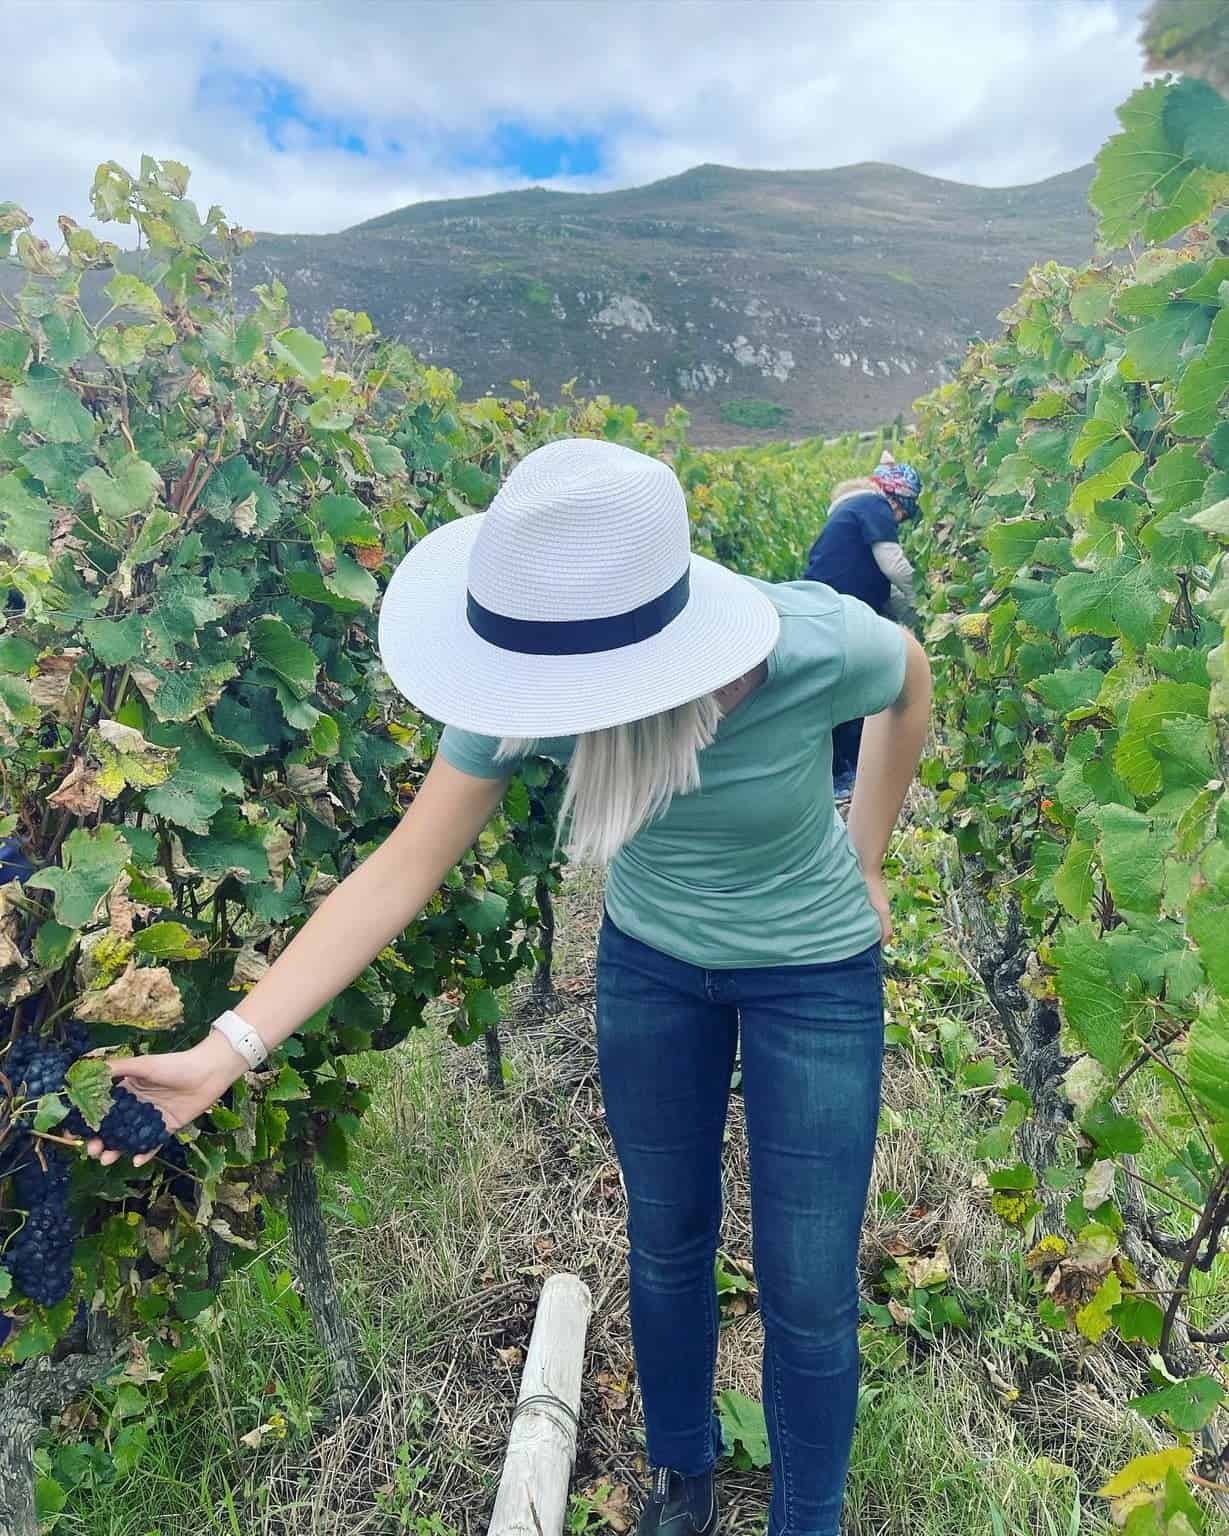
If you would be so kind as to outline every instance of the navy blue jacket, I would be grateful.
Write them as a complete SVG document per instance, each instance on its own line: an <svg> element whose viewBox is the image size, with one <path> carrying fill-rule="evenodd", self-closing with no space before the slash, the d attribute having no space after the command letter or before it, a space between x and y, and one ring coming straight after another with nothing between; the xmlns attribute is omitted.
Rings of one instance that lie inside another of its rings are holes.
<svg viewBox="0 0 1229 1536"><path fill-rule="evenodd" d="M892 585L876 563L872 553L872 544L899 541L899 529L891 506L884 497L867 490L843 499L832 514L811 550L805 579L824 583L841 593L856 597L881 614L887 610Z"/></svg>

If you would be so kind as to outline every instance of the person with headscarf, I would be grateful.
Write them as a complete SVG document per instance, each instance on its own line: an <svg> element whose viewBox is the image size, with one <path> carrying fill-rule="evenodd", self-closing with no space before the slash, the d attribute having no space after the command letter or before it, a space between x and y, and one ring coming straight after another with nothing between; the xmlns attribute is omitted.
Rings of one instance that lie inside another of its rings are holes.
<svg viewBox="0 0 1229 1536"><path fill-rule="evenodd" d="M862 601L877 614L910 624L915 617L914 570L899 542L899 525L918 516L922 479L913 465L898 463L887 449L871 476L845 481L835 487L827 521L810 553L805 578ZM833 775L837 799L847 799L852 793L860 748L863 720L856 718L838 725L833 732Z"/></svg>

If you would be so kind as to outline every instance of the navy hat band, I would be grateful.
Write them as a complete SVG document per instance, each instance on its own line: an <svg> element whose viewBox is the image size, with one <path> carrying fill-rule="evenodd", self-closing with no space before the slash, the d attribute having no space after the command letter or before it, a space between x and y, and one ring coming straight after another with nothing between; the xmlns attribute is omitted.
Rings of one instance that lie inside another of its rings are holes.
<svg viewBox="0 0 1229 1536"><path fill-rule="evenodd" d="M582 655L616 650L654 637L679 615L688 603L690 591L690 567L666 592L620 614L586 619L562 620L526 620L502 615L484 606L471 592L467 592L467 619L472 630L489 643L503 650L533 655Z"/></svg>

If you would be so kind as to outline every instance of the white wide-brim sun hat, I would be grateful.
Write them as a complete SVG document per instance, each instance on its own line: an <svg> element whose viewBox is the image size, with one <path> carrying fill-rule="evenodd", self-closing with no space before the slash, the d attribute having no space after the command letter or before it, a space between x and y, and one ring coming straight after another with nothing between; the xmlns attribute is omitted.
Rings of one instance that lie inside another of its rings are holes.
<svg viewBox="0 0 1229 1536"><path fill-rule="evenodd" d="M431 532L408 553L393 575L379 614L379 647L385 668L397 689L420 711L447 724L493 737L566 737L641 719L714 692L763 662L777 643L780 621L774 603L754 584L691 551L685 496L675 473L660 460L610 442L567 438L537 449L516 466L485 513L460 518Z"/></svg>

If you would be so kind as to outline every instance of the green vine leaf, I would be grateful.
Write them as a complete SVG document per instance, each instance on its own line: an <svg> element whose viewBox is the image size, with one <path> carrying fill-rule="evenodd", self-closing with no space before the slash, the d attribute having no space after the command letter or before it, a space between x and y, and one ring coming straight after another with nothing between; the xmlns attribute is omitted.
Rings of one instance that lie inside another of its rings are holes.
<svg viewBox="0 0 1229 1536"><path fill-rule="evenodd" d="M1183 436L1207 436L1216 425L1219 405L1229 387L1229 309L1221 309L1214 320L1202 354L1189 365L1180 381L1175 397L1175 406L1180 415L1174 431ZM1193 460L1196 449L1186 449Z"/></svg>
<svg viewBox="0 0 1229 1536"><path fill-rule="evenodd" d="M195 934L182 923L174 920L167 920L154 923L135 934L133 940L135 951L148 958L165 961L177 960L188 961L203 959L208 952L208 942L203 936Z"/></svg>
<svg viewBox="0 0 1229 1536"><path fill-rule="evenodd" d="M1158 911L1164 884L1164 866L1169 844L1167 830L1160 829L1150 818L1126 807L1110 805L1100 811L1101 836L1100 855L1108 886L1118 908L1123 911L1154 914Z"/></svg>
<svg viewBox="0 0 1229 1536"><path fill-rule="evenodd" d="M1143 462L1143 455L1138 452L1129 450L1120 454L1105 467L1077 485L1072 498L1071 509L1074 516L1086 516L1100 502L1112 499L1131 482L1136 472Z"/></svg>
<svg viewBox="0 0 1229 1536"><path fill-rule="evenodd" d="M1170 1383L1164 1387L1131 1401L1129 1406L1144 1416L1163 1416L1178 1432L1195 1433L1204 1427L1227 1397L1225 1390L1214 1378L1204 1375Z"/></svg>
<svg viewBox="0 0 1229 1536"><path fill-rule="evenodd" d="M53 1130L65 1119L69 1112L69 1107L57 1093L49 1093L42 1096L38 1101L33 1124L36 1133L47 1133Z"/></svg>
<svg viewBox="0 0 1229 1536"><path fill-rule="evenodd" d="M281 619L266 618L257 620L251 627L249 637L252 654L288 686L297 697L302 698L314 689L319 663L310 646L296 636Z"/></svg>
<svg viewBox="0 0 1229 1536"><path fill-rule="evenodd" d="M15 473L10 473L0 477L0 538L4 543L32 554L45 555L49 552L53 510L49 504L30 489L30 483Z"/></svg>
<svg viewBox="0 0 1229 1536"><path fill-rule="evenodd" d="M743 1394L730 1389L718 1394L717 1410L727 1451L737 1462L741 1459L744 1465L756 1468L768 1467L770 1460L770 1452L763 1406Z"/></svg>
<svg viewBox="0 0 1229 1536"><path fill-rule="evenodd" d="M1158 636L1169 606L1160 588L1159 573L1150 563L1140 563L1134 556L1125 555L1097 570L1073 572L1062 577L1053 588L1064 627L1072 634L1093 634L1114 638L1122 634L1140 648Z"/></svg>
<svg viewBox="0 0 1229 1536"><path fill-rule="evenodd" d="M84 1058L72 1064L66 1075L68 1097L92 1129L97 1130L113 1102L112 1087L113 1081L110 1069L105 1061L97 1058Z"/></svg>
<svg viewBox="0 0 1229 1536"><path fill-rule="evenodd" d="M1217 172L1229 172L1229 102L1217 91L1200 79L1188 78L1178 82L1165 92L1163 119L1167 137L1184 156L1195 164Z"/></svg>
<svg viewBox="0 0 1229 1536"><path fill-rule="evenodd" d="M326 353L324 345L316 338L299 328L287 328L274 337L271 344L274 353L295 374L309 384L316 384L321 377L322 365Z"/></svg>
<svg viewBox="0 0 1229 1536"><path fill-rule="evenodd" d="M1054 951L1059 967L1055 982L1066 1021L1077 1039L1112 1078L1122 1065L1123 1043L1131 1011L1111 973L1108 957L1096 934L1086 925L1068 928Z"/></svg>
<svg viewBox="0 0 1229 1536"><path fill-rule="evenodd" d="M122 518L146 509L162 490L162 479L152 465L133 453L123 459L111 471L95 466L80 478L80 488L91 495L101 510L109 517Z"/></svg>
<svg viewBox="0 0 1229 1536"><path fill-rule="evenodd" d="M1229 1122L1229 1002L1222 998L1210 1004L1199 1013L1192 1026L1187 1054L1187 1067L1192 1090L1205 1110L1218 1122Z"/></svg>
<svg viewBox="0 0 1229 1536"><path fill-rule="evenodd" d="M162 302L154 288L135 276L127 273L117 273L106 286L104 290L114 307L154 318L162 315Z"/></svg>
<svg viewBox="0 0 1229 1536"><path fill-rule="evenodd" d="M27 886L52 891L56 920L67 928L80 929L90 921L102 900L108 895L129 861L130 847L116 827L104 825L92 831L79 828L70 833L63 844L60 866L40 870L28 878Z"/></svg>
<svg viewBox="0 0 1229 1536"><path fill-rule="evenodd" d="M1209 691L1197 685L1165 681L1152 684L1141 690L1131 699L1114 760L1116 770L1126 785L1137 794L1147 796L1158 792L1162 783L1162 757L1167 739L1163 730L1168 723L1188 717L1206 721Z"/></svg>
<svg viewBox="0 0 1229 1536"><path fill-rule="evenodd" d="M12 390L13 400L28 418L31 429L49 443L82 444L92 443L96 434L95 420L82 404L78 395L53 375L42 374L35 376L32 371L25 382Z"/></svg>
<svg viewBox="0 0 1229 1536"><path fill-rule="evenodd" d="M1179 512L1200 497L1210 473L1209 467L1201 458L1197 449L1190 445L1182 445L1164 453L1154 461L1145 481L1145 490L1159 517ZM1229 358L1229 345L1225 350Z"/></svg>
<svg viewBox="0 0 1229 1536"><path fill-rule="evenodd" d="M1143 231L1152 239L1163 239L1200 217L1208 201L1193 199L1186 182L1192 173L1185 151L1171 140L1164 121L1169 92L1165 82L1157 81L1138 90L1117 111L1123 130L1111 138L1096 157L1097 171L1088 197L1100 217L1100 238L1110 248L1122 247ZM1171 229L1171 213L1182 221Z"/></svg>
<svg viewBox="0 0 1229 1536"><path fill-rule="evenodd" d="M1072 917L1079 920L1090 917L1095 887L1092 872L1093 845L1077 841L1070 843L1062 863L1054 877L1055 894L1063 908Z"/></svg>

